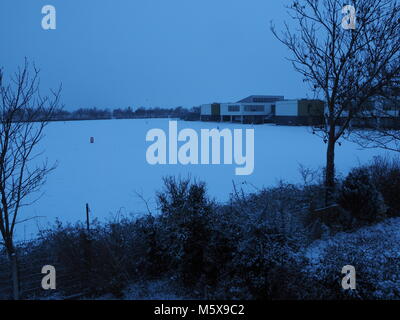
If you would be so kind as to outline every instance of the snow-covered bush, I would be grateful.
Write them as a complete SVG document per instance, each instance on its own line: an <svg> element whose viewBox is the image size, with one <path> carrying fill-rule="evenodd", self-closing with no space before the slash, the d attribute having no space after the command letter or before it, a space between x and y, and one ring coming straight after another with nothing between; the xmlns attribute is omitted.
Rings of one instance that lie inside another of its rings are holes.
<svg viewBox="0 0 400 320"><path fill-rule="evenodd" d="M302 276L300 271L303 266L304 260L298 253L301 246L308 242L303 223L303 212L304 200L302 190L291 184L280 183L277 187L258 191L257 193L246 195L240 190L236 189L229 204L219 209L219 213L215 215L218 219L223 215L230 218L223 224L214 224L220 234L225 234L229 244L231 258L226 260L219 277L218 284L215 288L214 297L218 299L293 299L300 298L299 291L302 281Z"/></svg>
<svg viewBox="0 0 400 320"><path fill-rule="evenodd" d="M168 255L170 263L168 269L189 288L200 297L220 299L260 299L269 298L273 299L300 298L299 287L302 283L302 276L300 272L303 266L304 260L298 253L301 245L307 243L303 223L304 213L302 209L305 205L302 190L294 185L281 183L278 187L263 190L255 194L245 195L236 189L229 204L217 206L209 201L206 195L204 184L196 182L192 183L187 179L166 178L164 190L158 193L158 200L162 214L158 217L160 225L157 236L161 245L160 249Z"/></svg>
<svg viewBox="0 0 400 320"><path fill-rule="evenodd" d="M352 170L342 184L338 201L342 208L348 210L357 220L365 222L373 222L382 219L385 211L385 205L382 196L372 181L368 168L363 167Z"/></svg>
<svg viewBox="0 0 400 320"><path fill-rule="evenodd" d="M205 184L201 182L191 182L190 178L184 179L177 179L173 177L168 177L164 179L164 190L156 194L161 212L160 222L161 226L159 237L162 245L162 250L168 254L170 261L169 269L177 271L178 275L185 285L190 285L199 284L199 279L206 277L206 249L209 244L211 233L211 228L209 216L212 211L212 203L207 197Z"/></svg>
<svg viewBox="0 0 400 320"><path fill-rule="evenodd" d="M309 276L308 286L316 288L318 296L309 295L306 289L304 298L320 299L400 299L400 239L399 235L400 219L395 219L388 219L376 225L361 228L351 233L339 233L330 239L317 241L307 248L305 254L309 262L303 271ZM341 282L344 276L341 272L342 268L347 265L353 265L356 270L356 290L343 290Z"/></svg>
<svg viewBox="0 0 400 320"><path fill-rule="evenodd" d="M231 203L231 209L239 214L246 215L241 218L245 221L251 221L255 224L262 224L271 232L275 234L282 234L289 238L294 239L299 242L307 242L309 236L307 228L308 208L310 201L309 195L311 190L316 193L318 188L311 188L306 191L299 186L287 183L281 181L276 187L258 190L258 192L245 195L237 190L232 196Z"/></svg>
<svg viewBox="0 0 400 320"><path fill-rule="evenodd" d="M298 291L301 284L301 270L304 262L302 257L298 253L298 249L294 243L281 234L274 234L269 232L264 225L247 225L246 231L238 242L233 254L233 258L225 268L227 272L225 276L220 279L219 291L220 293L219 299L297 299L302 298Z"/></svg>
<svg viewBox="0 0 400 320"><path fill-rule="evenodd" d="M388 206L388 210L387 214L390 216L400 216L400 159L398 158L391 159L380 157L376 157L373 161L369 168L371 175L372 180L378 190L379 190L383 197L386 205Z"/></svg>

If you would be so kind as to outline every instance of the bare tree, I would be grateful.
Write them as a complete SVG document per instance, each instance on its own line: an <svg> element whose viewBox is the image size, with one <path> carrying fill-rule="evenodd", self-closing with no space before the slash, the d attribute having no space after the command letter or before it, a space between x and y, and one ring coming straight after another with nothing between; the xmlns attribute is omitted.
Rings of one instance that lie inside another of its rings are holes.
<svg viewBox="0 0 400 320"><path fill-rule="evenodd" d="M288 7L290 16L295 24L293 28L286 22L284 32L278 33L273 25L272 32L290 51L292 56L288 59L309 85L315 96L326 101L325 124L314 130L327 142L325 180L327 205L332 201L335 184L335 147L341 137L347 135L351 122L361 111L371 108L371 101L375 98L382 95L385 88L389 87L399 74L400 68L399 58L400 46L400 8L398 0L352 0L356 15L355 28L348 29L343 26L344 14L344 3L340 0L296 0Z"/></svg>
<svg viewBox="0 0 400 320"><path fill-rule="evenodd" d="M43 184L48 173L53 170L55 166L48 166L47 161L39 162L42 152L36 150L43 137L44 129L58 107L61 87L56 91L52 91L50 96L42 97L39 91L39 71L25 60L25 64L11 77L8 83L6 83L3 70L0 69L0 96L1 100L0 119L0 230L4 246L11 262L14 300L19 298L19 285L16 250L14 240L15 227L18 222L17 218L21 208L30 204L34 201L33 194L38 191Z"/></svg>

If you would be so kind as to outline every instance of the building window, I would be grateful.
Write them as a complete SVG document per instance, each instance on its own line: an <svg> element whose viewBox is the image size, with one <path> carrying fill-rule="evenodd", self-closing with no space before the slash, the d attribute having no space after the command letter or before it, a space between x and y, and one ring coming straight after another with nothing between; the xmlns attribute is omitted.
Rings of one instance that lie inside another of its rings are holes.
<svg viewBox="0 0 400 320"><path fill-rule="evenodd" d="M246 105L245 107L245 111L250 112L263 112L264 110L264 106L262 105Z"/></svg>
<svg viewBox="0 0 400 320"><path fill-rule="evenodd" d="M239 112L240 110L240 106L238 105L232 105L228 106L228 111L231 112Z"/></svg>

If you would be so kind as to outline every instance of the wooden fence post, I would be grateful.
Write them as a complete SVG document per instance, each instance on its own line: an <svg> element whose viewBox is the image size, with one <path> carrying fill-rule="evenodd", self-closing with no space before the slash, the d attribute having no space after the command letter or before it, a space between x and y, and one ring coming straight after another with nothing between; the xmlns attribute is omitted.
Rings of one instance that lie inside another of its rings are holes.
<svg viewBox="0 0 400 320"><path fill-rule="evenodd" d="M86 226L85 247L84 251L86 263L86 272L87 274L85 287L91 291L92 291L92 282L91 278L92 264L92 257L90 227L90 210L89 205L90 204L86 203Z"/></svg>
<svg viewBox="0 0 400 320"><path fill-rule="evenodd" d="M90 204L86 203L86 215L87 231L87 232L89 236L90 228L89 212L89 205Z"/></svg>

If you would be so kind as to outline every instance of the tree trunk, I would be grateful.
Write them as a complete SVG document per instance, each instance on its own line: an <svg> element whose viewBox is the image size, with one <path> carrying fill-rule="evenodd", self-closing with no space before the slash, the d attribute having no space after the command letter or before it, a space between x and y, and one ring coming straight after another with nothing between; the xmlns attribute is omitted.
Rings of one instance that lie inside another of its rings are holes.
<svg viewBox="0 0 400 320"><path fill-rule="evenodd" d="M332 204L333 200L333 196L335 188L335 143L334 130L335 130L333 127L333 135L332 132L329 135L328 146L327 151L325 179L325 202L326 206Z"/></svg>
<svg viewBox="0 0 400 320"><path fill-rule="evenodd" d="M11 235L7 234L6 237L5 246L8 256L10 262L11 272L12 281L13 297L14 300L19 300L20 296L19 283L19 276L18 265L17 256L13 241Z"/></svg>
<svg viewBox="0 0 400 320"><path fill-rule="evenodd" d="M19 300L20 296L19 295L19 278L18 267L17 256L15 252L12 252L9 257L10 258L11 266L12 277L13 287L13 299L15 300Z"/></svg>

